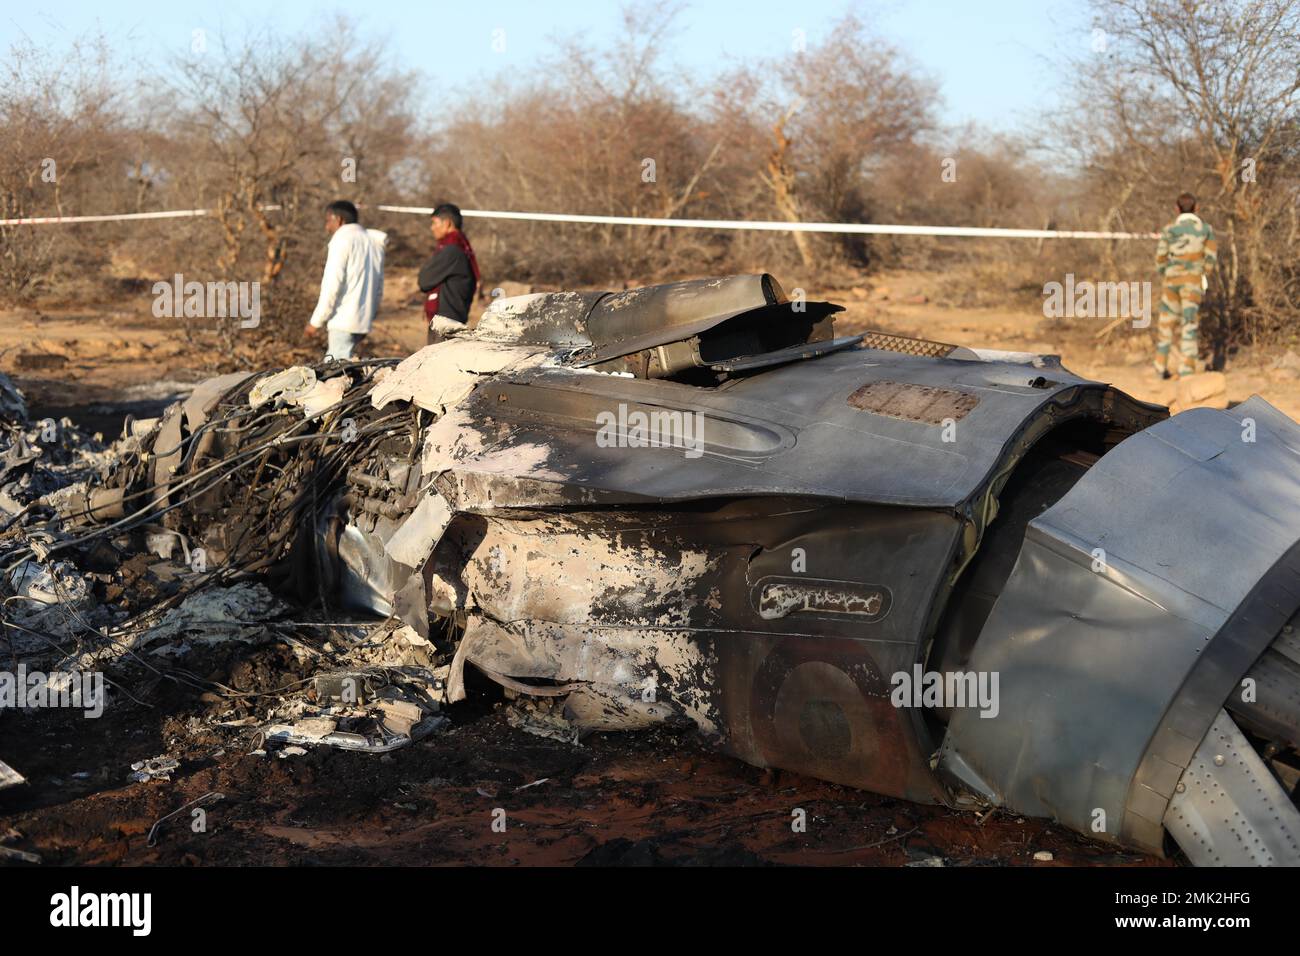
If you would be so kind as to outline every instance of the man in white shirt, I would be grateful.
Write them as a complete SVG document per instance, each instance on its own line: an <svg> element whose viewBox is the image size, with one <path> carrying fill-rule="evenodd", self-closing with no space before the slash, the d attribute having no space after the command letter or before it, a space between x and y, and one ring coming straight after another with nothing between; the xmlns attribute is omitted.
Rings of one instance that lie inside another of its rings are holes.
<svg viewBox="0 0 1300 956"><path fill-rule="evenodd" d="M357 208L350 201L338 200L326 207L325 230L330 236L319 301L304 332L310 338L314 338L320 328L325 327L328 333L326 360L347 360L353 357L355 348L370 330L382 299L383 289L383 259L387 236L383 231L363 228L358 222Z"/></svg>

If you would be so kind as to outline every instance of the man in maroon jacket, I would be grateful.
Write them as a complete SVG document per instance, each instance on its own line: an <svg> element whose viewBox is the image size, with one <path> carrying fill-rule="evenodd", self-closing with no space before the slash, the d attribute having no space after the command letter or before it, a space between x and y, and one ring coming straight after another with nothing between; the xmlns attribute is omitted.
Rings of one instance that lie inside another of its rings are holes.
<svg viewBox="0 0 1300 956"><path fill-rule="evenodd" d="M431 231L436 243L435 251L419 272L419 289L427 294L424 309L428 330L427 342L431 344L441 340L446 333L465 326L480 277L479 269L473 248L462 230L463 222L459 207L444 202L434 209L431 218Z"/></svg>

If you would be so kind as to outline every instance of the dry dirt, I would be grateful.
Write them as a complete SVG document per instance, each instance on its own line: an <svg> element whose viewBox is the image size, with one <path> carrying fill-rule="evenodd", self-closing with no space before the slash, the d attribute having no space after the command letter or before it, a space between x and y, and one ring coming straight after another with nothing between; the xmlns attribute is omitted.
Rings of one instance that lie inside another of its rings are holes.
<svg viewBox="0 0 1300 956"><path fill-rule="evenodd" d="M58 712L2 718L5 758L28 775L31 785L0 791L0 832L17 831L7 845L39 854L46 865L453 865L864 865L1154 865L1160 862L1095 844L1041 821L995 813L981 823L975 814L907 803L780 771L756 769L706 749L691 733L592 734L580 747L537 737L509 726L490 685L475 685L472 701L451 709L452 727L384 757L319 748L300 756L254 755L256 740L201 726L204 703L166 683L144 693L152 708L118 700L98 721ZM203 670L242 689L258 685L252 674L276 672L279 662L259 660L264 651L218 664L204 661ZM170 782L128 783L129 764L162 753L181 759ZM214 791L225 798L206 805L206 830L193 833L188 811L163 826L152 848L147 839L156 821ZM806 812L806 832L792 829L795 810ZM1032 861L1044 849L1055 857L1050 864Z"/></svg>
<svg viewBox="0 0 1300 956"><path fill-rule="evenodd" d="M490 685L471 703L450 710L451 728L386 757L319 749L290 758L248 755L254 742L201 729L205 705L194 692L165 681L147 690L151 708L121 700L96 722L58 713L0 716L1 756L27 776L31 784L0 792L0 837L55 864L704 864L1047 865L1156 865L1167 862L1120 852L1045 823L996 812L982 821L973 813L914 805L783 772L760 770L709 751L689 733L595 734L576 746L538 738L508 726ZM172 321L154 319L145 301L115 313L0 311L0 370L16 378L37 415L67 414L114 437L125 409L146 412L210 370L210 361L191 352ZM902 274L823 294L848 306L841 329L875 328L959 344L1060 353L1067 367L1079 374L1109 381L1147 401L1167 400L1169 387L1148 370L1150 334L1121 331L1099 342L1100 321L1055 328L1032 309L943 309L925 303L927 277ZM1293 416L1300 416L1300 381L1247 354L1228 365L1229 398L1238 402L1256 391ZM394 300L367 344L370 354L406 354L424 343L418 311ZM208 832L191 833L188 814L166 826L155 848L146 837L156 820L212 790L226 797L208 808ZM171 782L128 783L129 763L163 753L178 755L182 766ZM237 685L264 664L262 647L249 658L207 662L204 672ZM806 833L791 830L794 810L807 811ZM505 832L492 829L496 809L504 810ZM1032 861L1039 849L1053 853L1052 864Z"/></svg>

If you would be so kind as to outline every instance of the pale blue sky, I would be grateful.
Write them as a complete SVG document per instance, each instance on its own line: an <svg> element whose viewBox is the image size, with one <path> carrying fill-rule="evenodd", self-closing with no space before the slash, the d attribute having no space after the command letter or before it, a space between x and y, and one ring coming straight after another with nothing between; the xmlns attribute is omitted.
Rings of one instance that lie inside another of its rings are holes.
<svg viewBox="0 0 1300 956"><path fill-rule="evenodd" d="M994 130L1010 130L1052 105L1064 71L1063 56L1085 50L1091 38L1088 14L1079 0L883 0L874 3L849 0L696 0L683 11L667 62L690 74L706 76L742 58L778 56L790 49L794 30L801 29L813 44L845 13L852 10L939 81L944 104L942 121L956 126L972 120ZM475 2L436 0L384 0L346 4L280 0L48 0L23 8L11 4L0 16L0 54L24 35L40 45L58 50L77 36L99 29L133 59L158 64L189 49L192 31L200 27L212 34L264 23L291 31L326 25L336 10L350 13L366 36L386 37L400 66L425 70L430 87L518 74L534 67L553 47L551 38L577 36L592 44L609 43L620 26L619 4L613 0L482 0ZM495 30L504 30L505 51L492 50ZM428 62L433 48L444 50L437 68Z"/></svg>

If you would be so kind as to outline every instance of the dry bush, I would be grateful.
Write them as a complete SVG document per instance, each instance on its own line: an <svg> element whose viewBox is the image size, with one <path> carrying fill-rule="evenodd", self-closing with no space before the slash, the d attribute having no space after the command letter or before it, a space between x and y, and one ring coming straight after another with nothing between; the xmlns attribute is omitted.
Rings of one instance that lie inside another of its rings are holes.
<svg viewBox="0 0 1300 956"><path fill-rule="evenodd" d="M214 217L84 225L0 228L0 289L13 301L40 299L46 304L102 305L125 296L150 304L152 283L181 274L186 281L260 282L263 320L255 332L227 320L182 322L185 334L227 364L247 362L259 342L294 338L311 311L324 258L323 205L343 195L363 205L402 195L420 137L415 128L415 80L389 65L380 46L361 42L349 22L339 21L330 29L292 38L257 32L191 53L145 87L156 91L125 105L120 66L97 44L70 58L18 48L0 79L0 217L213 208ZM56 163L57 179L46 184L41 176L47 156Z"/></svg>
<svg viewBox="0 0 1300 956"><path fill-rule="evenodd" d="M74 46L71 56L57 56L24 43L12 47L0 73L0 219L64 214L65 210L83 211L113 197L101 195L120 155L121 119L117 90L112 80L111 60L103 41L84 41ZM56 287L65 275L99 271L103 258L85 255L92 248L85 245L68 248L52 226L0 226L0 305L29 300Z"/></svg>

